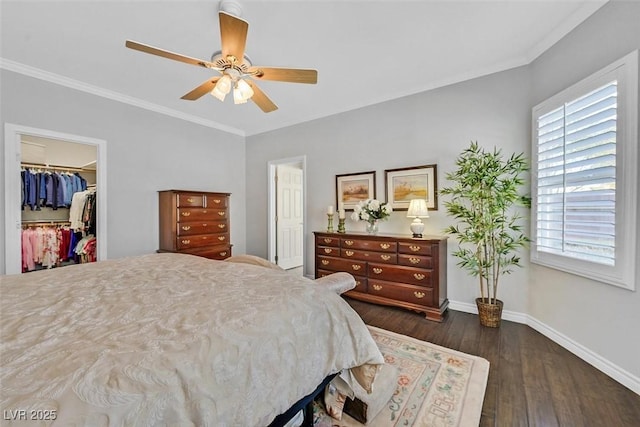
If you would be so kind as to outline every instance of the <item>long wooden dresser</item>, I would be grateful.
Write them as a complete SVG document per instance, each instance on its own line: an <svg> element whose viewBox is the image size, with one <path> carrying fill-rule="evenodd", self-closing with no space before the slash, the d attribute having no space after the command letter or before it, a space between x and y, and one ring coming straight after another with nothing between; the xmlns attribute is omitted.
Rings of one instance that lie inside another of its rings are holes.
<svg viewBox="0 0 640 427"><path fill-rule="evenodd" d="M363 233L351 233L345 234L322 232L315 232L315 277L319 278L337 272L348 272L355 277L357 286L344 295L352 298L379 304L398 306L425 313L428 320L441 321L448 306L447 291L447 242L446 237L435 237L413 238L409 236L384 234L370 235Z"/></svg>
<svg viewBox="0 0 640 427"><path fill-rule="evenodd" d="M208 258L221 260L232 256L232 246L230 242L229 203L230 193L220 193L179 190L166 190L159 192L159 217L160 247L158 252L172 252L192 254Z"/></svg>

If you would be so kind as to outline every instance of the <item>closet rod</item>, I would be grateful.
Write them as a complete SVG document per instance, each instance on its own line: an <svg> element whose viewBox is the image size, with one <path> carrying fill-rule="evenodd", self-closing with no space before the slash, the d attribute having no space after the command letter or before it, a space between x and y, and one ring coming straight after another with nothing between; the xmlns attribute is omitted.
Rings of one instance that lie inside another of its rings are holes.
<svg viewBox="0 0 640 427"><path fill-rule="evenodd" d="M67 167L59 165L51 165L35 163L21 163L21 167L30 167L35 168L46 169L66 171L74 171L76 172L91 171L95 172L95 169L90 169L71 167Z"/></svg>
<svg viewBox="0 0 640 427"><path fill-rule="evenodd" d="M21 221L23 225L69 225L71 221L59 220L23 220Z"/></svg>

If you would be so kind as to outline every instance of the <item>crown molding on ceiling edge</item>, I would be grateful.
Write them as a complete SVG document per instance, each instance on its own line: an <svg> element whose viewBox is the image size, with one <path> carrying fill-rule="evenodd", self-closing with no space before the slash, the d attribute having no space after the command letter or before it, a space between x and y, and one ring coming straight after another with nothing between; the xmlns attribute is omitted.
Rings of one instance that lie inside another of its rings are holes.
<svg viewBox="0 0 640 427"><path fill-rule="evenodd" d="M217 122L205 119L146 101L86 83L60 75L0 57L0 68L31 77L77 90L87 93L144 109L204 126L236 135L244 137L246 136L244 131L233 127L227 126Z"/></svg>

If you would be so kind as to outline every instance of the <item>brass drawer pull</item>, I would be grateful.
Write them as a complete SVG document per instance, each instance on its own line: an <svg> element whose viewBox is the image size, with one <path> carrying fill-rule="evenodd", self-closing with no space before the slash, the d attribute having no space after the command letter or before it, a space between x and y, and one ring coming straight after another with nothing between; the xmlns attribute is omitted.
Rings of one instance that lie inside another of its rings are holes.
<svg viewBox="0 0 640 427"><path fill-rule="evenodd" d="M423 298L424 298L425 294L426 293L415 291L414 293L415 297L420 299Z"/></svg>
<svg viewBox="0 0 640 427"><path fill-rule="evenodd" d="M354 242L351 240L345 240L345 244L349 246L352 246Z"/></svg>
<svg viewBox="0 0 640 427"><path fill-rule="evenodd" d="M350 257L351 256L355 255L354 254L354 251L347 250L346 252L345 250L345 254Z"/></svg>
<svg viewBox="0 0 640 427"><path fill-rule="evenodd" d="M374 284L373 286L374 290L378 291L382 290L382 286L377 284Z"/></svg>
<svg viewBox="0 0 640 427"><path fill-rule="evenodd" d="M351 266L353 270L357 271L361 269L361 266L359 265L353 265Z"/></svg>
<svg viewBox="0 0 640 427"><path fill-rule="evenodd" d="M331 243L332 241L332 239L330 238L325 238L323 239L325 243Z"/></svg>
<svg viewBox="0 0 640 427"><path fill-rule="evenodd" d="M381 274L383 270L382 268L373 268L373 272L376 274Z"/></svg>
<svg viewBox="0 0 640 427"><path fill-rule="evenodd" d="M220 251L220 256L226 256L227 252L225 251L221 252Z"/></svg>
<svg viewBox="0 0 640 427"><path fill-rule="evenodd" d="M187 231L191 229L191 226L182 226L181 228L185 231Z"/></svg>
<svg viewBox="0 0 640 427"><path fill-rule="evenodd" d="M409 249L415 252L419 251L421 248L421 247L416 245L413 245L409 246Z"/></svg>
<svg viewBox="0 0 640 427"><path fill-rule="evenodd" d="M225 211L220 211L218 212L219 216L223 216L225 215Z"/></svg>
<svg viewBox="0 0 640 427"><path fill-rule="evenodd" d="M220 204L221 202L221 200L219 199L214 199L213 202L217 204Z"/></svg>
<svg viewBox="0 0 640 427"><path fill-rule="evenodd" d="M201 211L206 214L207 212L206 208L205 210Z"/></svg>
<svg viewBox="0 0 640 427"><path fill-rule="evenodd" d="M207 240L207 236L203 236L202 239L203 240Z"/></svg>
<svg viewBox="0 0 640 427"><path fill-rule="evenodd" d="M224 229L226 226L226 224L218 224L218 226L220 229Z"/></svg>
<svg viewBox="0 0 640 427"><path fill-rule="evenodd" d="M423 280L426 276L424 274L416 273L415 272L414 277L418 280Z"/></svg>
<svg viewBox="0 0 640 427"><path fill-rule="evenodd" d="M183 245L184 244L186 245L190 244L190 240L186 239L185 239L181 241Z"/></svg>
<svg viewBox="0 0 640 427"><path fill-rule="evenodd" d="M223 241L226 239L226 236L220 236L219 235L218 240Z"/></svg>
<svg viewBox="0 0 640 427"><path fill-rule="evenodd" d="M382 249L386 249L390 248L390 244L386 243L381 243L380 246Z"/></svg>
<svg viewBox="0 0 640 427"><path fill-rule="evenodd" d="M387 261L392 257L389 255L384 254L386 255L381 255L381 259L385 260L386 261Z"/></svg>
<svg viewBox="0 0 640 427"><path fill-rule="evenodd" d="M413 264L418 264L420 263L420 259L419 258L411 257L410 256L409 261Z"/></svg>
<svg viewBox="0 0 640 427"><path fill-rule="evenodd" d="M333 250L329 248L324 248L324 252L327 254L330 254Z"/></svg>
<svg viewBox="0 0 640 427"><path fill-rule="evenodd" d="M322 262L321 260L322 264L326 266L327 265L329 265L330 261L326 260L322 260Z"/></svg>
<svg viewBox="0 0 640 427"><path fill-rule="evenodd" d="M189 212L182 212L181 215L185 217L191 216L190 215L191 213Z"/></svg>
<svg viewBox="0 0 640 427"><path fill-rule="evenodd" d="M363 283L359 280L356 280L356 287L363 285L361 284Z"/></svg>
<svg viewBox="0 0 640 427"><path fill-rule="evenodd" d="M187 198L187 202L189 203L193 203L194 201L194 199L192 198Z"/></svg>

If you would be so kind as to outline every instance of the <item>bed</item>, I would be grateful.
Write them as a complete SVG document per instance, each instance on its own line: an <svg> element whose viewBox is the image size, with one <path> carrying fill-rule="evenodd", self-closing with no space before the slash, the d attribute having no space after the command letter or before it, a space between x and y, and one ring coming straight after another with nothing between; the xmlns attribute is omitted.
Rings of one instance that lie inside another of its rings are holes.
<svg viewBox="0 0 640 427"><path fill-rule="evenodd" d="M359 316L334 292L306 278L259 266L215 261L189 255L161 253L0 277L1 309L1 407L6 425L43 420L43 425L86 426L265 426L301 399L314 391L327 377L348 368L382 364L384 359Z"/></svg>

